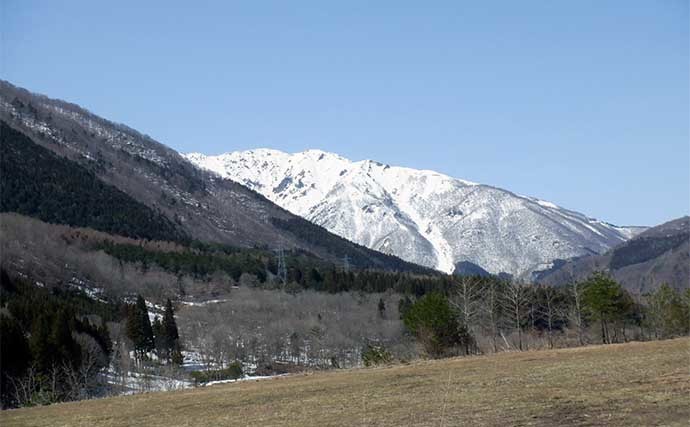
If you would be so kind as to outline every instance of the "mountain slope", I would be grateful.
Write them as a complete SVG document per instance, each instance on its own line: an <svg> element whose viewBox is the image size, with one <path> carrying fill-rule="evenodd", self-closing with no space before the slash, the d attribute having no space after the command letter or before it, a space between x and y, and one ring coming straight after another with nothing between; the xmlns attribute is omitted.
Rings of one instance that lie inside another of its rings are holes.
<svg viewBox="0 0 690 427"><path fill-rule="evenodd" d="M584 279L593 272L599 270L607 271L628 289L637 293L652 291L662 284L667 283L679 289L690 288L690 217L686 216L649 229L630 240L599 256L589 256L560 263L553 268L538 274L538 282L556 285Z"/></svg>
<svg viewBox="0 0 690 427"><path fill-rule="evenodd" d="M192 239L221 243L244 247L300 248L332 261L341 262L346 255L354 267L394 269L410 271L424 271L421 267L404 262L397 258L376 252L333 235L326 240L310 237L325 233L321 228L291 214L255 192L233 181L219 178L214 174L199 169L173 150L134 130L99 117L73 104L38 95L0 80L0 119L38 145L92 172L102 182L115 188L176 224L180 232ZM294 224L289 228L283 225L287 223Z"/></svg>
<svg viewBox="0 0 690 427"><path fill-rule="evenodd" d="M14 212L35 217L48 222L87 227L106 232L134 238L180 240L185 237L171 221L161 214L136 201L121 191L100 181L92 172L33 143L29 138L0 121L0 170L2 174L2 185L0 189L0 212Z"/></svg>
<svg viewBox="0 0 690 427"><path fill-rule="evenodd" d="M196 153L188 154L187 158L202 168L242 183L288 210L350 240L383 252L394 254L406 260L448 272L454 271L459 263L471 263L491 273L497 274L502 272L525 277L534 271L547 268L554 259L601 253L633 236L639 229L614 226L533 198L519 196L505 190L449 177L435 172L390 166L368 160L353 162L334 154L313 150L292 154L265 149L211 156Z"/></svg>

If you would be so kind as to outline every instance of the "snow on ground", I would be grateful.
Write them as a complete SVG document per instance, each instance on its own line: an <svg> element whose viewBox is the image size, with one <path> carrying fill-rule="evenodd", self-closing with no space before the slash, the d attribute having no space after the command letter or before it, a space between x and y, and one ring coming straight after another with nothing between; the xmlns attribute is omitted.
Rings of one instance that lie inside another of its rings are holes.
<svg viewBox="0 0 690 427"><path fill-rule="evenodd" d="M161 319L162 319L165 308L164 306L158 305L146 300L146 304L148 311L149 320L152 322L154 321L157 316Z"/></svg>
<svg viewBox="0 0 690 427"><path fill-rule="evenodd" d="M80 291L84 293L91 299L101 302L106 302L103 298L104 289L91 286L90 284L83 280L76 277L72 277L68 283L69 287Z"/></svg>
<svg viewBox="0 0 690 427"><path fill-rule="evenodd" d="M195 307L221 303L226 302L231 300L227 299L213 299L215 300L199 301L198 302L192 301L179 301L180 304L188 306L195 306Z"/></svg>
<svg viewBox="0 0 690 427"><path fill-rule="evenodd" d="M277 374L279 375L261 376L246 376L238 379L230 380L225 380L213 381L200 385L205 387L214 385L231 383L247 381L260 380L273 379L275 378L288 376L290 374Z"/></svg>
<svg viewBox="0 0 690 427"><path fill-rule="evenodd" d="M183 361L182 370L189 372L197 370L204 370L206 366L199 352L193 351L182 351L183 357Z"/></svg>
<svg viewBox="0 0 690 427"><path fill-rule="evenodd" d="M190 388L194 386L193 381L187 379L175 378L159 374L152 373L130 372L124 377L116 372L111 367L105 375L106 383L115 389L119 390L119 394L123 394L127 395L145 392L178 390L179 389Z"/></svg>
<svg viewBox="0 0 690 427"><path fill-rule="evenodd" d="M131 372L124 379L124 385L122 376L111 371L106 374L106 382L113 387L123 387L120 394L128 395L146 392L169 391L192 388L196 387L194 381L190 380L169 377L162 375L139 373ZM258 380L264 380L287 376L288 374L277 374L279 375L261 376L244 376L238 379L222 380L215 381L199 384L198 387L203 387L240 382Z"/></svg>

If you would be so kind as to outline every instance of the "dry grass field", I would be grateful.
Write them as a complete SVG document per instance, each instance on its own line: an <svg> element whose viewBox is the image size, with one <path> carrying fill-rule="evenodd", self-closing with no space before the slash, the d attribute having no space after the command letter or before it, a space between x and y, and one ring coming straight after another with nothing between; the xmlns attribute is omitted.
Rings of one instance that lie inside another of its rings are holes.
<svg viewBox="0 0 690 427"><path fill-rule="evenodd" d="M8 411L0 414L0 426L224 426L280 426L438 426L589 425L626 426L672 425L688 426L690 422L690 338L676 340L517 353L506 353L488 356L431 361L383 368L316 373L173 392L155 393Z"/></svg>

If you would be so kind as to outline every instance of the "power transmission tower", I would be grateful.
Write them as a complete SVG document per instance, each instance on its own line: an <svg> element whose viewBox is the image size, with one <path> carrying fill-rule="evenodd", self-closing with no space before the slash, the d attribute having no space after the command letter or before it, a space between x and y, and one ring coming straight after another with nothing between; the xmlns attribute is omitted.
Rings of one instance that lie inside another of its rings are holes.
<svg viewBox="0 0 690 427"><path fill-rule="evenodd" d="M343 257L343 269L345 273L348 273L350 269L350 262L348 254Z"/></svg>
<svg viewBox="0 0 690 427"><path fill-rule="evenodd" d="M277 276L283 288L284 288L287 282L287 267L285 257L285 253L282 244L277 251Z"/></svg>

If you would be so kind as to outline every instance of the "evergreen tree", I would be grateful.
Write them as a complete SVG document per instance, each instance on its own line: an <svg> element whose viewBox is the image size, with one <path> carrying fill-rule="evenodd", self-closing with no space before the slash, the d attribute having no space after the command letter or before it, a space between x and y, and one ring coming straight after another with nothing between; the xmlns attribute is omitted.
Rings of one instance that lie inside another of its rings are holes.
<svg viewBox="0 0 690 427"><path fill-rule="evenodd" d="M175 352L180 352L179 337L179 333L174 316L174 311L172 305L171 300L167 299L162 323L161 327L161 331L164 337L164 341L166 356L167 360L172 360L175 355Z"/></svg>
<svg viewBox="0 0 690 427"><path fill-rule="evenodd" d="M168 341L169 349L173 347L175 341L179 340L179 334L178 330L174 316L174 312L170 298L166 300L166 305L162 323Z"/></svg>
<svg viewBox="0 0 690 427"><path fill-rule="evenodd" d="M386 306L384 301L383 298L380 298L378 304L378 309L379 315L381 318L385 318L386 312Z"/></svg>
<svg viewBox="0 0 690 427"><path fill-rule="evenodd" d="M405 325L417 338L430 356L436 358L441 357L453 347L464 343L469 337L466 331L459 323L446 297L438 293L432 293L426 295L412 305L406 312L403 319Z"/></svg>
<svg viewBox="0 0 690 427"><path fill-rule="evenodd" d="M29 342L30 349L35 366L38 372L48 372L52 365L52 350L50 347L50 334L51 336L50 320L46 314L41 314L34 320Z"/></svg>
<svg viewBox="0 0 690 427"><path fill-rule="evenodd" d="M608 275L602 272L596 272L588 278L584 285L583 300L584 305L592 318L600 322L602 343L611 343L611 326L615 320L619 319L626 314L625 311L629 306L630 299L620 285Z"/></svg>
<svg viewBox="0 0 690 427"><path fill-rule="evenodd" d="M12 317L0 313L0 401L2 409L16 405L14 397L11 390L12 379L22 377L29 366L31 355L28 341L25 336L20 324Z"/></svg>
<svg viewBox="0 0 690 427"><path fill-rule="evenodd" d="M128 312L126 327L128 337L132 342L139 358L143 359L144 355L155 348L155 342L152 328L144 298L139 294L135 304L129 307Z"/></svg>
<svg viewBox="0 0 690 427"><path fill-rule="evenodd" d="M156 315L152 324L152 328L154 336L155 346L155 350L157 354L160 359L168 359L167 342L166 335L160 318Z"/></svg>
<svg viewBox="0 0 690 427"><path fill-rule="evenodd" d="M65 364L71 365L74 369L80 365L80 347L73 338L70 323L71 316L65 311L61 310L58 314L53 324L49 343L51 347L53 365L62 367Z"/></svg>

